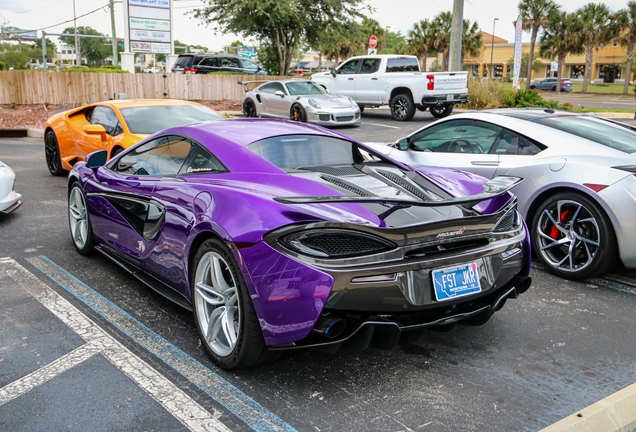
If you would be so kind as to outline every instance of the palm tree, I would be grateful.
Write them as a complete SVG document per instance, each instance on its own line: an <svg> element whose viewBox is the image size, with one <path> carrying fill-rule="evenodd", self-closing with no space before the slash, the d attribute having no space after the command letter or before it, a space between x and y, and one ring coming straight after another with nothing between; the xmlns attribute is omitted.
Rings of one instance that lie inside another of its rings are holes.
<svg viewBox="0 0 636 432"><path fill-rule="evenodd" d="M413 28L407 32L407 41L409 54L410 53L417 56L422 66L422 71L426 71L426 64L429 51L433 45L433 37L431 33L431 23L426 19L414 23Z"/></svg>
<svg viewBox="0 0 636 432"><path fill-rule="evenodd" d="M483 46L483 37L479 30L479 26L477 22L473 22L471 26L470 20L464 20L463 24L462 47L461 62L463 66L464 57L469 56L473 57L479 55L480 48Z"/></svg>
<svg viewBox="0 0 636 432"><path fill-rule="evenodd" d="M518 6L522 22L522 29L531 32L530 48L526 84L526 89L529 89L531 79L532 68L534 56L534 50L539 29L546 26L549 17L561 7L552 0L521 0Z"/></svg>
<svg viewBox="0 0 636 432"><path fill-rule="evenodd" d="M561 82L563 75L565 64L565 59L568 54L581 54L584 50L582 42L578 37L581 22L577 18L575 14L559 10L553 12L550 16L544 28L544 32L540 40L540 48L539 53L542 58L556 58L558 63L557 82L557 92L561 91Z"/></svg>
<svg viewBox="0 0 636 432"><path fill-rule="evenodd" d="M591 77L591 72L593 57L593 50L601 48L605 45L612 39L617 36L616 27L612 25L612 15L608 7L602 3L589 3L575 12L578 18L581 22L581 29L579 33L585 47L585 54L586 60L584 78L582 92L587 94L587 87Z"/></svg>
<svg viewBox="0 0 636 432"><path fill-rule="evenodd" d="M443 70L448 70L448 61L450 42L450 38L452 23L452 13L448 11L446 12L442 12L434 17L431 23L431 33L433 37L432 41L433 49L442 54L442 66Z"/></svg>
<svg viewBox="0 0 636 432"><path fill-rule="evenodd" d="M631 70L635 47L636 45L636 1L631 1L627 3L627 8L619 11L616 15L616 19L619 29L620 35L618 40L621 46L627 46L627 54L624 78L623 94L627 94L628 92L629 81L631 77Z"/></svg>

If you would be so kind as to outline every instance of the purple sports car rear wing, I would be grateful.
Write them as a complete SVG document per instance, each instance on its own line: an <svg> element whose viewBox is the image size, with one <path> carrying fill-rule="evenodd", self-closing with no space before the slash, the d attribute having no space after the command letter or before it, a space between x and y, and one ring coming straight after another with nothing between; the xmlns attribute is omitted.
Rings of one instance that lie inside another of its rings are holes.
<svg viewBox="0 0 636 432"><path fill-rule="evenodd" d="M512 188L523 181L523 178L511 176L499 176L490 180L482 185L483 192L475 195L427 201L411 199L402 199L388 198L376 196L308 196L286 197L275 197L274 200L285 204L335 203L378 203L405 206L434 207L454 205L463 205L470 204L474 205L480 202L494 198L507 192Z"/></svg>

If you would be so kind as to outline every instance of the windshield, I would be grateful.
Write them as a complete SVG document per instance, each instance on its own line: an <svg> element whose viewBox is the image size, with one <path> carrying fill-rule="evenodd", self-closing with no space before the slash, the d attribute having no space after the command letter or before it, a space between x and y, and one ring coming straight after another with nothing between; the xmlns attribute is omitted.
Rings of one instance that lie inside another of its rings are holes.
<svg viewBox="0 0 636 432"><path fill-rule="evenodd" d="M184 125L197 122L223 119L224 117L216 112L204 106L190 105L164 105L162 106L144 106L125 108L120 109L123 118L131 133L138 134L152 134L158 131L171 127Z"/></svg>
<svg viewBox="0 0 636 432"><path fill-rule="evenodd" d="M608 122L593 117L583 116L560 116L556 117L538 118L536 122L598 143L626 153L632 153L636 152L636 132Z"/></svg>
<svg viewBox="0 0 636 432"><path fill-rule="evenodd" d="M278 167L282 169L291 169L314 166L351 165L362 157L356 158L357 150L353 143L345 140L331 137L315 135L289 135L269 138L249 144L249 149Z"/></svg>
<svg viewBox="0 0 636 432"><path fill-rule="evenodd" d="M291 82L286 84L288 90L290 95L300 95L321 94L325 94L326 92L323 87L311 81L306 81L304 82Z"/></svg>

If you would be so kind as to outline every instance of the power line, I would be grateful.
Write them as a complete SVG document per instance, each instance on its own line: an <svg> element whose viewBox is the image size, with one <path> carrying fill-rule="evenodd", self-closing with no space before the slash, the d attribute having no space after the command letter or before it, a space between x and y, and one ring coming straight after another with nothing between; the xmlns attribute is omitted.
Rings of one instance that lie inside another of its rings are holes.
<svg viewBox="0 0 636 432"><path fill-rule="evenodd" d="M36 29L29 30L28 32L22 32L25 33L30 33L42 30L44 30L74 21L74 19L78 19L94 13L105 8L109 7L109 5L107 4L100 7L82 15L78 16L73 19L71 19L52 25ZM15 33L18 34L20 33Z"/></svg>

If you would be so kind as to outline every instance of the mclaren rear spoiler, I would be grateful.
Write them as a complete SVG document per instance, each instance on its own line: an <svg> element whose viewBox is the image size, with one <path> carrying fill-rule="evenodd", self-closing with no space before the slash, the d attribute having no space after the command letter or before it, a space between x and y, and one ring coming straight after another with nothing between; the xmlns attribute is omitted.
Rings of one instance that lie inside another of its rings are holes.
<svg viewBox="0 0 636 432"><path fill-rule="evenodd" d="M523 178L511 176L499 176L490 180L482 185L483 192L475 195L427 201L423 200L387 198L376 196L311 196L289 197L275 197L274 200L285 204L339 203L372 203L402 206L433 207L456 205L463 205L471 207L482 201L488 200L504 194L512 188L523 181Z"/></svg>

